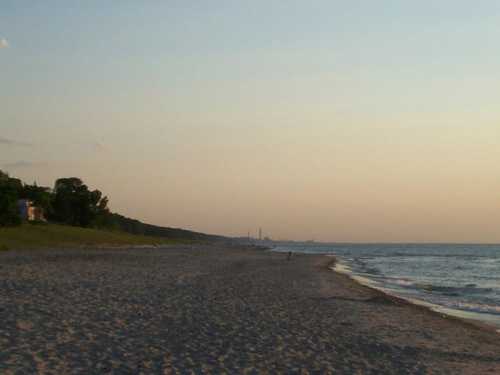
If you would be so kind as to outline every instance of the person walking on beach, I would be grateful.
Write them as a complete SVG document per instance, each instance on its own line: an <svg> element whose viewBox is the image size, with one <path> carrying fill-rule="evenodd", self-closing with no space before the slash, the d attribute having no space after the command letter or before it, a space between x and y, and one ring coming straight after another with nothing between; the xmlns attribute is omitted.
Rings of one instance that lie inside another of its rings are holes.
<svg viewBox="0 0 500 375"><path fill-rule="evenodd" d="M287 260L290 261L292 256L292 252L290 250L288 253Z"/></svg>

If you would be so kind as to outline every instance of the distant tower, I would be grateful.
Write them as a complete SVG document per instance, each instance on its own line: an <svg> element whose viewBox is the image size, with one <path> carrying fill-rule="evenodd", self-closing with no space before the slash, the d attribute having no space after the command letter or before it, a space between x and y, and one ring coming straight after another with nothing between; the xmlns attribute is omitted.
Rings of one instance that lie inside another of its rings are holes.
<svg viewBox="0 0 500 375"><path fill-rule="evenodd" d="M262 240L262 228L259 228L259 240Z"/></svg>

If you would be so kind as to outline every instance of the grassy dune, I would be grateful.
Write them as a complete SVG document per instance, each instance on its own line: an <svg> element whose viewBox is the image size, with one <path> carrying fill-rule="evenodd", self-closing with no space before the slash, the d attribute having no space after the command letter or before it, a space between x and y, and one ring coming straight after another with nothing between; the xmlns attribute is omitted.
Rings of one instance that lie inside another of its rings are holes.
<svg viewBox="0 0 500 375"><path fill-rule="evenodd" d="M84 228L50 224L40 224L36 225L26 224L19 227L7 228L0 228L0 250L32 248L62 247L69 246L95 246L110 245L114 246L125 245L147 245L164 244L186 242L190 241L162 239L157 237L150 237L130 234L122 232L108 231Z"/></svg>

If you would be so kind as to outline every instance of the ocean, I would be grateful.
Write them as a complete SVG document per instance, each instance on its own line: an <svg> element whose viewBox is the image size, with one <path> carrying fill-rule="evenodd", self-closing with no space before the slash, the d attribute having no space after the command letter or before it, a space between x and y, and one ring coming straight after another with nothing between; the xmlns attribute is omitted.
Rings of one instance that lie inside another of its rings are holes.
<svg viewBox="0 0 500 375"><path fill-rule="evenodd" d="M273 251L310 253L330 255L335 255L339 262L337 270L348 274L359 282L416 303L426 305L439 312L466 318L479 320L500 327L500 245L431 244L330 244L308 243L287 243L275 246Z"/></svg>

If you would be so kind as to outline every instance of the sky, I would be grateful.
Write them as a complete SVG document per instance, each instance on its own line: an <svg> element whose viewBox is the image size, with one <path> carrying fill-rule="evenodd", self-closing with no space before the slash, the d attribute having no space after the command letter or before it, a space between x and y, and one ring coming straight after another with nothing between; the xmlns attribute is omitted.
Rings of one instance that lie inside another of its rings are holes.
<svg viewBox="0 0 500 375"><path fill-rule="evenodd" d="M30 183L52 186L57 177L77 176L109 196L112 210L149 223L233 236L257 235L258 228L274 239L363 242L500 242L500 51L500 2L495 0L349 1L324 0L184 1L31 1L3 0L0 5L0 168Z"/></svg>

